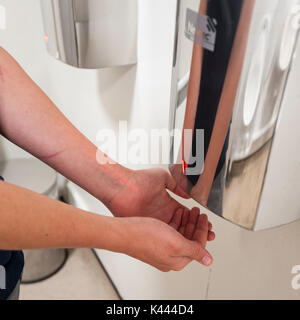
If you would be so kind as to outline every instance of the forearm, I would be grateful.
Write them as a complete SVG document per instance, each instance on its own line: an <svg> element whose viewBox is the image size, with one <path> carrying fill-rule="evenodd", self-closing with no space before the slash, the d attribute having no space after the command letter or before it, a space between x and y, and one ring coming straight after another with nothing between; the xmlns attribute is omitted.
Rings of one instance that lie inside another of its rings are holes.
<svg viewBox="0 0 300 320"><path fill-rule="evenodd" d="M6 138L43 161L86 190L105 203L109 202L117 185L118 185L127 179L122 179L127 170L119 165L100 165L96 159L97 147L93 144L72 125L53 103L31 79L26 74L13 58L4 50L0 47L0 131Z"/></svg>
<svg viewBox="0 0 300 320"><path fill-rule="evenodd" d="M43 248L75 248L79 247L92 248L100 248L117 252L123 252L127 240L125 231L121 225L121 220L117 218L112 218L86 212L78 209L66 204L56 201L22 188L1 181L0 186L1 201L0 212L0 250L36 249Z"/></svg>
<svg viewBox="0 0 300 320"><path fill-rule="evenodd" d="M0 214L0 250L38 249L51 248L98 248L126 254L152 265L163 271L180 270L194 259L206 265L210 265L212 260L208 252L202 248L199 233L206 243L207 233L207 218L199 220L192 241L186 239L172 228L166 224L155 219L139 218L112 218L89 213L75 208L30 191L1 181L0 186L1 201ZM202 259L206 256L206 260Z"/></svg>

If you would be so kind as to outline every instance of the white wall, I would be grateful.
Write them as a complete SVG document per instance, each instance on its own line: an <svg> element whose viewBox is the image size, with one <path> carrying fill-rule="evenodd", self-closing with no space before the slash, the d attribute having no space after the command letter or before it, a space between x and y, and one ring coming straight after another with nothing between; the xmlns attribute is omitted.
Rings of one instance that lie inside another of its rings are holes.
<svg viewBox="0 0 300 320"><path fill-rule="evenodd" d="M175 17L175 0L139 0L139 66L95 71L79 70L65 65L48 56L43 41L42 24L38 0L0 0L0 4L7 6L8 29L0 32L0 44L15 56L25 69L78 128L94 142L98 130L104 127L117 129L118 120L128 120L130 127L163 128L168 126L172 52ZM292 275L291 270L293 266L300 263L299 249L300 245L300 223L295 223L278 229L255 233L248 232L230 224L210 214L209 218L214 224L218 239L208 247L216 258L212 268L206 269L195 263L191 264L184 272L164 274L128 257L98 250L99 255L124 298L143 299L167 299L248 298L252 299L277 298L300 298L300 291L293 290L291 286ZM99 202L70 183L70 189L73 193L74 203L86 209L105 214L110 214ZM22 156L22 152L1 139L2 157L10 158ZM195 205L191 200L188 205Z"/></svg>

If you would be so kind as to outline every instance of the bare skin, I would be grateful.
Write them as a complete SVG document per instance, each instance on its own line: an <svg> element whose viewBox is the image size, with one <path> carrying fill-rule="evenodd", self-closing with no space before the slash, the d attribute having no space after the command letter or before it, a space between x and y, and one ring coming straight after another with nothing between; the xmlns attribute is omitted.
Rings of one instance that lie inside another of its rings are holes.
<svg viewBox="0 0 300 320"><path fill-rule="evenodd" d="M213 240L215 236L211 230L212 226L205 215L200 215L199 209L188 210L176 201L168 194L167 189L182 197L187 197L168 173L162 170L133 171L116 164L101 165L96 161L97 148L70 123L53 103L27 75L17 63L4 49L0 48L0 133L14 143L43 161L86 190L105 204L117 218L110 218L88 213L4 182L0 184L1 207L0 212L0 249L11 250L31 248L84 247L94 247L124 253L141 260L163 271L180 270L194 259L205 265L213 263L210 254L205 250L206 240Z"/></svg>

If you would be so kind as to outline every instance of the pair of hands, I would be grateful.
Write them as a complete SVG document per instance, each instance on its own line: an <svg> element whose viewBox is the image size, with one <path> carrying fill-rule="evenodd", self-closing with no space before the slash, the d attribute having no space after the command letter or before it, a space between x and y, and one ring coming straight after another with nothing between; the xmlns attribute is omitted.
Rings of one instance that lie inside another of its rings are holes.
<svg viewBox="0 0 300 320"><path fill-rule="evenodd" d="M170 174L164 170L160 169L151 169L153 170L130 171L126 171L126 177L125 181L116 194L106 205L116 217L122 217L121 222L129 235L130 243L127 248L125 253L133 257L143 261L157 268L162 271L181 270L192 261L195 260L206 266L212 265L212 256L205 250L207 242L215 239L215 235L212 229L212 225L204 214L200 215L200 208L187 209L170 196L167 189L180 196L187 199L190 197L183 191L182 191Z"/></svg>

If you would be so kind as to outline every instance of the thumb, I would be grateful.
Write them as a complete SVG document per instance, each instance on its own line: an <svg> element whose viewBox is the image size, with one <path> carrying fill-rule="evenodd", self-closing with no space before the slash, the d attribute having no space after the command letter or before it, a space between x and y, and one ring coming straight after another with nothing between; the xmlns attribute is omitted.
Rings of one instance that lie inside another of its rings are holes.
<svg viewBox="0 0 300 320"><path fill-rule="evenodd" d="M190 199L190 196L180 187L172 176L166 171L165 174L165 182L166 188L175 194L181 197L186 199Z"/></svg>
<svg viewBox="0 0 300 320"><path fill-rule="evenodd" d="M213 262L213 259L209 252L204 249L203 248L199 242L193 241L189 241L188 247L187 249L189 258L197 261L202 264L206 266L210 266Z"/></svg>

